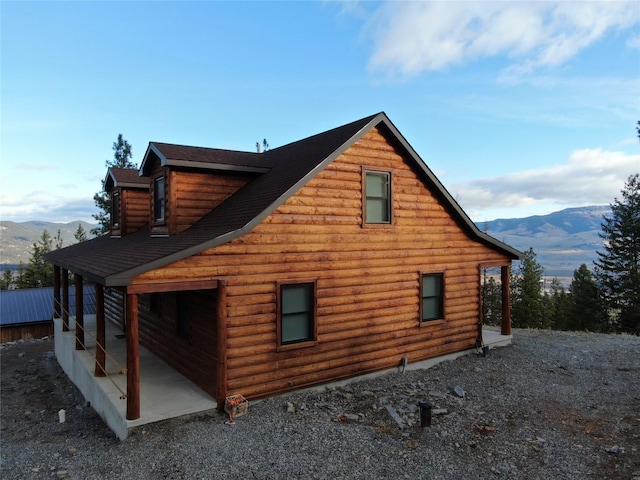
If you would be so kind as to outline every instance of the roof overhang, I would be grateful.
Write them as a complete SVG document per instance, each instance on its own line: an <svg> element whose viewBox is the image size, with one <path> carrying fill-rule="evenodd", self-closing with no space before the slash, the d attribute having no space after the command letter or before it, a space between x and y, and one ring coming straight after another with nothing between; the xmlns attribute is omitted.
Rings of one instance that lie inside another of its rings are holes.
<svg viewBox="0 0 640 480"><path fill-rule="evenodd" d="M150 174L149 169L154 157L159 159L161 166L179 167L215 171L220 171L244 173L253 173L257 174L269 172L270 168L266 166L262 166L235 164L219 162L205 162L166 157L159 148L152 142L150 142L142 162L140 169L141 176Z"/></svg>

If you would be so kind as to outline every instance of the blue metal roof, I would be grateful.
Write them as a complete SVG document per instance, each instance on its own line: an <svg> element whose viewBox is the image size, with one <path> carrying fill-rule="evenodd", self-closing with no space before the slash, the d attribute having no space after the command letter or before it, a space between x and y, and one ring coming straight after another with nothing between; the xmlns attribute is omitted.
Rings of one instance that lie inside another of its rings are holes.
<svg viewBox="0 0 640 480"><path fill-rule="evenodd" d="M51 320L53 316L53 287L40 288L9 290L0 290L0 325L5 326L17 324L31 323ZM96 313L95 303L95 288L91 285L83 285L84 315L91 315ZM75 286L69 285L69 308L71 316L75 316Z"/></svg>

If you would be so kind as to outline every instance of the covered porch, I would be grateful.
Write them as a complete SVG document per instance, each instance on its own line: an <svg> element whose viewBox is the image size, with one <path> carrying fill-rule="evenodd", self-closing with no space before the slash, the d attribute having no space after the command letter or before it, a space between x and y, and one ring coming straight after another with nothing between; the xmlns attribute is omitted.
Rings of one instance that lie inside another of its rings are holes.
<svg viewBox="0 0 640 480"><path fill-rule="evenodd" d="M140 416L133 420L127 420L127 372L123 370L127 363L127 351L125 334L115 325L106 322L105 344L107 353L105 363L106 376L95 376L96 355L97 351L95 336L96 328L96 315L84 316L84 349L76 349L76 324L73 318L69 318L69 329L64 331L62 318L54 319L54 332L56 357L65 372L105 422L122 441L127 437L131 430L142 425L194 413L216 409L218 404L215 399L143 347L139 347L139 388Z"/></svg>
<svg viewBox="0 0 640 480"><path fill-rule="evenodd" d="M105 362L106 376L95 376L95 369L97 348L93 333L96 332L96 315L84 316L84 349L76 349L77 336L75 319L69 318L69 329L64 331L62 318L54 319L54 332L56 357L65 372L108 426L122 440L126 439L132 430L143 425L185 415L217 409L217 403L214 398L142 346L139 349L140 368L139 383L140 413L139 419L127 420L127 372L122 370L126 365L127 351L125 334L115 325L107 321L105 340L107 354ZM499 327L482 327L483 345L491 349L509 345L513 336L501 334ZM463 355L475 353L478 349L471 349L409 365L409 369L428 368L442 361L451 360ZM351 383L360 379L356 377L345 381ZM384 371L372 375L381 375Z"/></svg>

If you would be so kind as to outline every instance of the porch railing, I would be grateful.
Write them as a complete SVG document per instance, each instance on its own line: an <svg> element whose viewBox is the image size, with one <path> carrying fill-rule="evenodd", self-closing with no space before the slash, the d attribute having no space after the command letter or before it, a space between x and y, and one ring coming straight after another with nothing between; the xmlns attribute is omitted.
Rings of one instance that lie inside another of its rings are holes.
<svg viewBox="0 0 640 480"><path fill-rule="evenodd" d="M68 320L74 320L75 328L81 330L83 334L80 338L76 333L76 350L78 345L79 345L92 356L95 362L96 368L100 370L103 374L116 388L120 393L120 399L127 399L127 393L117 384L112 376L107 372L106 367L97 361L97 355L100 350L118 369L118 374L127 374L127 368L122 366L113 356L108 353L105 347L99 343L96 336L95 336L81 324L77 322L75 317L70 314L59 301L55 300L55 302L62 314L63 330L68 332L69 328ZM85 341L84 340L86 334L95 341L96 353L94 354L88 349Z"/></svg>

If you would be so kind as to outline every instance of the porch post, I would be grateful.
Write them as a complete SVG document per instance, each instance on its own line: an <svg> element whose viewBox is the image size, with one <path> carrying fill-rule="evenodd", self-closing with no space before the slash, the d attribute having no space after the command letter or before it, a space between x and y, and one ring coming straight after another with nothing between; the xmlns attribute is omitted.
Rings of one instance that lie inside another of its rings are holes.
<svg viewBox="0 0 640 480"><path fill-rule="evenodd" d="M95 286L96 312L96 351L95 376L101 377L106 375L106 331L104 309L104 290L102 285L96 283Z"/></svg>
<svg viewBox="0 0 640 480"><path fill-rule="evenodd" d="M63 299L62 307L63 331L69 331L69 286L68 277L69 273L67 269L62 269L62 295Z"/></svg>
<svg viewBox="0 0 640 480"><path fill-rule="evenodd" d="M85 349L84 345L85 341L84 332L84 310L83 287L83 280L82 276L78 274L74 274L75 292L75 329L76 343L75 350L81 350Z"/></svg>
<svg viewBox="0 0 640 480"><path fill-rule="evenodd" d="M221 411L224 407L225 399L227 396L227 306L226 302L227 292L227 280L219 280L218 283L216 303L216 308L217 316L216 320L217 326L217 360L216 383L216 394L217 408Z"/></svg>
<svg viewBox="0 0 640 480"><path fill-rule="evenodd" d="M502 303L502 314L501 335L511 335L511 311L510 288L510 265L500 267L501 269Z"/></svg>
<svg viewBox="0 0 640 480"><path fill-rule="evenodd" d="M134 420L140 418L140 379L139 356L138 321L138 294L125 294L126 312L126 328L127 370L127 399L126 420Z"/></svg>
<svg viewBox="0 0 640 480"><path fill-rule="evenodd" d="M54 283L54 309L53 318L61 318L61 305L60 300L61 302L60 290L61 286L60 281L60 267L54 265L54 279L53 277Z"/></svg>

